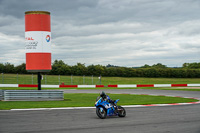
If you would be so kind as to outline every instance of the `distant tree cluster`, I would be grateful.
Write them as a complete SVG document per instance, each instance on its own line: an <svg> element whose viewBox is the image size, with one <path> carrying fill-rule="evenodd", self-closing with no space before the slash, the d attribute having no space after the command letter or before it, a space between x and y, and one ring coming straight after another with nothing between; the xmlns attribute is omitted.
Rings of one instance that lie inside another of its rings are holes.
<svg viewBox="0 0 200 133"><path fill-rule="evenodd" d="M143 68L167 68L167 66L160 63L156 63L158 64L153 64L155 65L150 66L146 64L143 66L140 67Z"/></svg>
<svg viewBox="0 0 200 133"><path fill-rule="evenodd" d="M178 78L200 78L200 63L185 63L179 68L168 68L167 66L160 63L155 64L151 66L150 66L146 64L143 66L136 68L132 68L116 66L108 64L107 66L97 65L93 65L85 66L85 64L77 63L76 65L72 66L65 64L64 61L60 60L55 60L52 65L52 70L46 74L55 75L92 75L97 76L102 75L100 76L127 77L157 77ZM13 73L26 74L28 73L25 68L26 64L22 63L21 65L15 66L13 64L7 63L4 64L0 63L0 72L3 73Z"/></svg>
<svg viewBox="0 0 200 133"><path fill-rule="evenodd" d="M200 67L200 62L198 63L194 62L196 63L185 63L181 66L184 68L195 69L199 69Z"/></svg>
<svg viewBox="0 0 200 133"><path fill-rule="evenodd" d="M14 73L25 74L29 73L26 71L26 64L24 63L20 64L22 65L14 66L13 64L7 63L4 64L0 63L0 73Z"/></svg>

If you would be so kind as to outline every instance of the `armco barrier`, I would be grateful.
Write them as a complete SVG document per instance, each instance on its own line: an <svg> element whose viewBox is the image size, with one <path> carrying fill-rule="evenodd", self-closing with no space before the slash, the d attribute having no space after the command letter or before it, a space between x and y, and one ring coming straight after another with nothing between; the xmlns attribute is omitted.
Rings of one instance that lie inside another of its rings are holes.
<svg viewBox="0 0 200 133"><path fill-rule="evenodd" d="M4 90L0 90L0 101L4 99Z"/></svg>
<svg viewBox="0 0 200 133"><path fill-rule="evenodd" d="M64 99L63 92L64 91L56 91L40 90L4 90L4 99L2 100L7 101L51 101L51 100L53 101L62 100Z"/></svg>
<svg viewBox="0 0 200 133"><path fill-rule="evenodd" d="M106 85L108 86L104 85L43 85L40 87L45 88L97 88L104 87L121 88L130 88L147 87L200 87L200 84L123 84L119 85ZM0 84L0 87L38 87L38 85L28 84Z"/></svg>

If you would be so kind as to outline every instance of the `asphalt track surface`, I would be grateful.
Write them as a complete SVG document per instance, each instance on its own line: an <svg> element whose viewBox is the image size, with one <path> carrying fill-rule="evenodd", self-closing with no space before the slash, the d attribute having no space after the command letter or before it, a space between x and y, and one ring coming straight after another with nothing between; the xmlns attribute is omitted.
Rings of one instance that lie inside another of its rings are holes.
<svg viewBox="0 0 200 133"><path fill-rule="evenodd" d="M0 133L100 133L104 132L115 133L173 133L200 133L200 104L195 104L193 105L164 106L156 107L148 107L130 108L126 108L127 114L126 118L112 117L108 117L105 119L100 119L96 116L95 109L77 109L73 110L71 109L53 110L11 111L0 111ZM196 91L180 91L158 90L120 90L104 90L105 92L114 93L125 93L144 94L163 95L167 95L189 97L193 97L200 98L200 92ZM98 93L102 90L65 90L65 92L74 93Z"/></svg>

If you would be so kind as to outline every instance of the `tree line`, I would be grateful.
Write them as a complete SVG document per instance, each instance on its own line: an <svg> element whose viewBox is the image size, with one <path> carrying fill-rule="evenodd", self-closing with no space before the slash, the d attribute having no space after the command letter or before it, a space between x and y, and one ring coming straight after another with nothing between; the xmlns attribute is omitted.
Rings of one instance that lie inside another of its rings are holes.
<svg viewBox="0 0 200 133"><path fill-rule="evenodd" d="M71 66L65 63L61 60L55 60L52 65L52 70L45 74L54 75L83 75L87 76L91 75L98 76L121 77L156 77L177 78L200 78L200 63L185 63L179 68L170 68L160 63L155 64L151 66L146 64L143 66L135 68L124 67L116 66L108 64L107 66L97 65L93 65L85 66L85 64L79 63L73 66ZM22 65L15 66L12 64L8 63L2 64L4 63L0 63L0 72L3 73L13 73L24 74L28 74L25 67L27 65L24 63L20 64Z"/></svg>

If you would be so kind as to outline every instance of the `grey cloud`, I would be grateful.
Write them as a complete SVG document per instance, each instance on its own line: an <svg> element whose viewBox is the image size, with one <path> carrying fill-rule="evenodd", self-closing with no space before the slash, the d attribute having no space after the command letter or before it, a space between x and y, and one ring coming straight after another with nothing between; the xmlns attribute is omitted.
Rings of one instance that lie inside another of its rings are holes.
<svg viewBox="0 0 200 133"><path fill-rule="evenodd" d="M95 5L96 1L95 0L91 1L87 0L81 1L83 0L72 0L74 1L68 0L60 0L56 1L42 0L44 1L38 0L33 0L35 1L29 0L22 0L18 1L16 0L12 0L6 1L8 0L2 0L0 8L1 14L8 15L16 16L22 18L23 18L24 14L25 11L36 10L45 10L52 11L53 13L53 15L57 15L62 14L62 16L73 12L69 12L70 10L74 11L80 8L81 7L89 7Z"/></svg>
<svg viewBox="0 0 200 133"><path fill-rule="evenodd" d="M55 1L51 0L17 0L0 0L0 35L1 57L0 55L1 62L5 62L9 61L12 63L18 64L25 62L23 50L24 50L24 45L23 41L24 37L24 12L31 10L46 10L51 12L52 32L52 55L53 59L61 59L72 65L78 62L85 63L88 65L93 64L103 64L101 65L112 64L122 66L140 66L146 64L152 65L159 62L171 66L181 66L182 62L199 61L199 54L200 33L199 35L200 23L199 15L200 3L198 0L169 0L165 1L161 0L127 0L123 1L115 0L62 0ZM13 53L17 53L16 57L20 59L14 58Z"/></svg>

